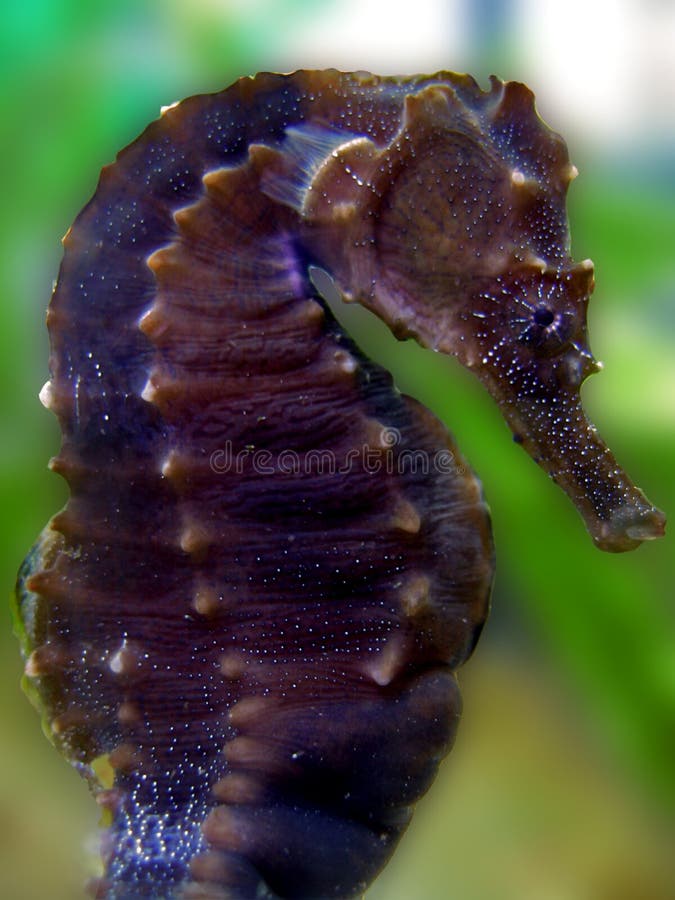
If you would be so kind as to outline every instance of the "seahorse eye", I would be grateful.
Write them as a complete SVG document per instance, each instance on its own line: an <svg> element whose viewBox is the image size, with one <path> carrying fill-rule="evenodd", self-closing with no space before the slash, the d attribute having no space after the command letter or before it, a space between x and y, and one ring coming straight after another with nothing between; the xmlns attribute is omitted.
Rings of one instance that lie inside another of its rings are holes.
<svg viewBox="0 0 675 900"><path fill-rule="evenodd" d="M519 341L535 352L537 356L557 356L571 341L580 324L576 309L570 308L558 285L530 284L514 289L514 297L519 312L512 320L519 332Z"/></svg>
<svg viewBox="0 0 675 900"><path fill-rule="evenodd" d="M543 327L547 327L553 323L555 316L551 309L544 305L541 305L534 310L533 317L535 324Z"/></svg>

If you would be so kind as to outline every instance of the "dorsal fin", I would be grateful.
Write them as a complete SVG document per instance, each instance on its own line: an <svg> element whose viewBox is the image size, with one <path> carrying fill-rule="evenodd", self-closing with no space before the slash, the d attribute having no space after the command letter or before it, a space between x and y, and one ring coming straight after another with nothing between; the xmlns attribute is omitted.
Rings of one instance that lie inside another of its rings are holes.
<svg viewBox="0 0 675 900"><path fill-rule="evenodd" d="M306 123L299 126L292 126L286 129L285 138L280 148L280 153L283 157L283 166L280 170L267 172L262 182L262 191L273 199L301 213L308 189L325 160L349 140L349 136L326 127Z"/></svg>

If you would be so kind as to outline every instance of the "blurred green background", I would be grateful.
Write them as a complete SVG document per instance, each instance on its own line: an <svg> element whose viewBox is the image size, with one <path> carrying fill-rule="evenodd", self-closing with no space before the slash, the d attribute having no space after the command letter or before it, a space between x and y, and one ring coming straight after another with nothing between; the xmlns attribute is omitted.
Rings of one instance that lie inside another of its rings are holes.
<svg viewBox="0 0 675 900"><path fill-rule="evenodd" d="M8 0L0 23L0 142L1 170L0 431L1 584L8 595L20 560L46 521L66 500L64 485L44 467L58 447L58 425L36 400L48 370L44 314L61 255L59 239L95 188L98 172L164 105L189 94L218 89L255 70L330 66L398 73L446 68L473 73L485 87L489 73L530 83L544 118L565 135L581 175L571 189L570 208L575 256L594 258L598 284L590 312L591 343L606 370L583 389L589 411L618 457L653 501L675 514L675 5L620 0L614 4L527 2L416 0L415 4L366 0L210 0L100 3L81 0ZM618 557L595 551L571 505L514 444L491 401L458 365L396 341L361 310L343 316L371 354L394 371L399 387L423 401L445 420L482 479L493 514L499 565L492 614L475 657L461 673L465 710L458 742L393 861L367 894L368 900L661 900L675 897L675 640L672 537ZM79 900L87 859L96 844L96 809L84 786L42 736L38 718L19 688L21 663L6 604L0 630L0 896L9 900Z"/></svg>

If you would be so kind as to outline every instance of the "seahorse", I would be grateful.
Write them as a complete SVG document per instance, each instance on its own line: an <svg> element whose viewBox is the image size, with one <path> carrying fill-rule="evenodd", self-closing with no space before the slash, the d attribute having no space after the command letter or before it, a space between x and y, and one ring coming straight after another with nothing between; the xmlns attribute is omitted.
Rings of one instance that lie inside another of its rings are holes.
<svg viewBox="0 0 675 900"><path fill-rule="evenodd" d="M51 341L50 376L40 399L59 418L64 440L50 467L68 482L71 498L45 529L20 570L16 604L28 685L57 748L87 778L106 814L102 875L91 890L105 900L141 898L351 898L359 896L386 863L453 740L461 707L455 672L473 651L487 614L494 562L489 513L479 484L441 421L395 387L389 374L363 354L332 313L325 286L372 311L399 337L456 357L479 377L500 406L513 437L572 498L599 548L622 552L664 532L664 517L625 476L581 408L579 386L597 368L586 335L586 308L593 286L593 265L572 261L564 197L576 173L562 139L539 120L529 88L494 78L486 92L469 76L449 73L402 78L303 70L291 75L262 74L169 107L102 174L95 194L64 238L65 253L47 318Z"/></svg>

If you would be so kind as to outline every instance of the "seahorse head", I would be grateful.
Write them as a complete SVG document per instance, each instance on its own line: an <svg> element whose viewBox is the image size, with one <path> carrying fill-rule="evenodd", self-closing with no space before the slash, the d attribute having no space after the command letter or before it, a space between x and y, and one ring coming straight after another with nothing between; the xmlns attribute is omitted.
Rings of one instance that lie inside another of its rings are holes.
<svg viewBox="0 0 675 900"><path fill-rule="evenodd" d="M483 92L470 77L444 74L411 85L397 129L392 134L334 134L328 126L292 130L281 153L271 154L262 189L296 209L303 219L303 239L316 261L331 274L345 299L358 301L380 316L400 339L411 337L434 350L454 355L477 374L499 404L515 438L573 499L599 547L622 551L663 533L663 518L621 470L582 410L579 391L584 378L599 369L587 341L586 311L595 282L592 261L573 262L565 202L568 185L577 174L562 138L550 130L536 114L533 95L523 84L492 81L491 90Z"/></svg>

